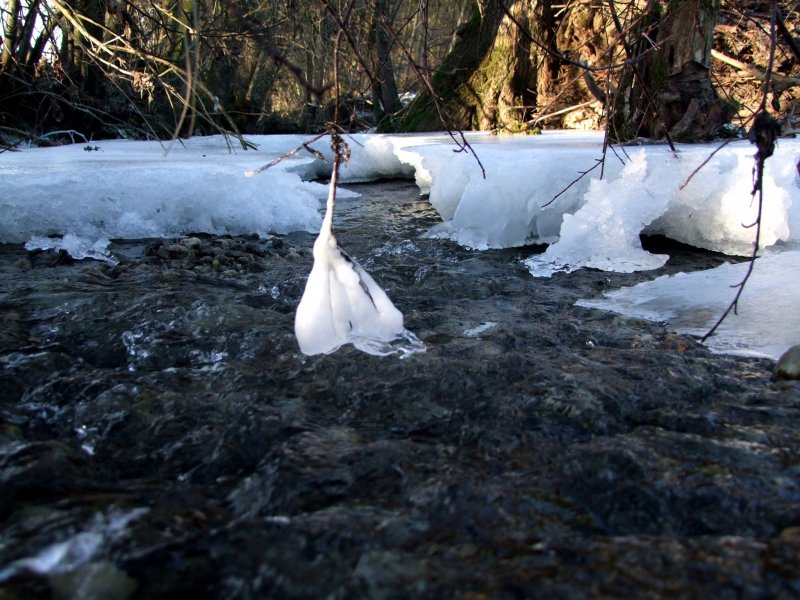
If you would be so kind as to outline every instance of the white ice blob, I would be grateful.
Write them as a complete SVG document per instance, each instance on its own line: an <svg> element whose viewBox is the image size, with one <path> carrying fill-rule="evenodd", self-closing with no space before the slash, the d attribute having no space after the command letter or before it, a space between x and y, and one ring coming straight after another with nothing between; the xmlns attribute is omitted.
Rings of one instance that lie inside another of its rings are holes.
<svg viewBox="0 0 800 600"><path fill-rule="evenodd" d="M331 180L326 214L313 248L314 263L295 317L295 332L301 351L307 355L332 353L344 344L351 343L360 350L378 356L393 354L405 355L426 350L424 344L412 333L404 328L403 315L369 274L340 248L332 231L332 223L336 189L335 171Z"/></svg>
<svg viewBox="0 0 800 600"><path fill-rule="evenodd" d="M665 212L680 183L678 178L664 178L659 186L646 185L648 174L648 161L644 151L639 151L631 157L618 179L612 183L607 180L593 180L586 196L586 203L573 215L565 214L559 241L553 244L541 255L535 256L525 261L534 276L549 276L555 272L588 267L611 271L628 272L660 268L667 261L668 255L654 255L642 249L639 234L648 225Z"/></svg>

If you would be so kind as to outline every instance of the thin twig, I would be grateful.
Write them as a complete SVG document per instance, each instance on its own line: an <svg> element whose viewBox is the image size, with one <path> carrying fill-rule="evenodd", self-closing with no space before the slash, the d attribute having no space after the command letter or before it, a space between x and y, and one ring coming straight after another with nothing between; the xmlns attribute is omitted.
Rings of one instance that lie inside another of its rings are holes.
<svg viewBox="0 0 800 600"><path fill-rule="evenodd" d="M771 45L762 98L749 135L750 141L756 145L758 150L755 156L754 179L754 185L751 196L758 194L757 215L754 223L746 227L755 227L755 238L752 252L745 275L739 283L732 286L737 289L735 296L724 312L706 334L701 339L702 343L714 334L732 311L735 315L738 310L739 301L747 283L753 272L760 247L760 240L763 204L763 177L765 160L773 154L776 140L780 134L780 123L770 116L766 109L767 98L770 88L770 83L777 43L776 33L778 16L778 10L775 0L773 0L770 35Z"/></svg>
<svg viewBox="0 0 800 600"><path fill-rule="evenodd" d="M590 173L604 162L604 158L600 159L595 159L595 164L588 169L583 171L579 171L580 175L571 182L548 202L541 206L541 208L545 208L552 204L556 200L565 193L573 186Z"/></svg>
<svg viewBox="0 0 800 600"><path fill-rule="evenodd" d="M691 173L680 187L679 190L685 189L691 181L712 159L715 155L733 141L732 139L728 139L718 145Z"/></svg>
<svg viewBox="0 0 800 600"><path fill-rule="evenodd" d="M252 177L265 171L282 161L298 153L301 149L305 149L311 153L317 158L325 162L327 162L324 157L317 151L309 146L312 143L329 134L327 130L307 141L302 143L295 148L277 157L270 162L256 169L246 171L245 174L248 177Z"/></svg>
<svg viewBox="0 0 800 600"><path fill-rule="evenodd" d="M737 314L739 301L747 283L754 270L756 258L760 249L760 240L763 200L763 187L762 182L765 157L761 156L759 151L756 156L755 182L754 186L753 195L758 193L757 212L757 216L754 224L756 228L754 246L745 274L741 281L733 286L737 290L733 299L726 309L706 334L699 341L704 342L715 333L731 312Z"/></svg>

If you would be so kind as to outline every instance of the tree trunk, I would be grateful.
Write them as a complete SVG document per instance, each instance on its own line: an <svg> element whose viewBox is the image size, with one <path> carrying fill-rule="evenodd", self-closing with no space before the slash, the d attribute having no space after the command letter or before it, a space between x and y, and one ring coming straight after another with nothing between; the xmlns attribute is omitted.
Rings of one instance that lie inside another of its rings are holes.
<svg viewBox="0 0 800 600"><path fill-rule="evenodd" d="M26 65L32 68L38 64L44 55L44 51L50 39L57 24L56 19L51 15L47 15L43 28L26 58Z"/></svg>
<svg viewBox="0 0 800 600"><path fill-rule="evenodd" d="M11 66L14 55L14 49L16 45L17 37L17 28L19 8L19 4L18 0L9 0L7 4L7 16L4 28L3 49L0 58L0 74L4 74L8 72Z"/></svg>
<svg viewBox="0 0 800 600"><path fill-rule="evenodd" d="M511 131L526 131L535 108L540 116L583 104L596 97L609 102L612 137L620 142L638 137L659 138L668 134L679 142L711 138L729 118L732 108L718 97L710 82L710 54L713 32L719 10L719 0L688 0L668 3L657 0L637 0L596 3L584 1L570 3L556 15L551 0L526 0L504 1L514 19L505 14L500 0L477 0L470 22L463 26L456 44L432 79L433 96L424 90L407 111L397 128L403 131L437 130L442 128ZM604 91L598 89L608 75L603 70L583 83L580 61L599 68L618 61L628 57L613 99L606 100ZM550 123L559 127L558 118Z"/></svg>
<svg viewBox="0 0 800 600"><path fill-rule="evenodd" d="M376 116L379 120L400 110L401 104L399 100L398 93L391 56L391 43L385 24L390 24L386 0L375 0L374 24L373 26L376 62L376 68L374 72L373 91Z"/></svg>
<svg viewBox="0 0 800 600"><path fill-rule="evenodd" d="M560 61L557 57L558 49L556 38L558 24L555 17L551 0L537 2L535 18L531 24L531 32L549 51L542 51L538 53L540 55L538 69L536 75L537 79L536 86L536 103L538 109L551 102L556 95L559 77Z"/></svg>
<svg viewBox="0 0 800 600"><path fill-rule="evenodd" d="M658 50L649 52L643 59L641 53L647 48L640 46L628 46L629 56L636 66L623 76L613 107L612 122L612 137L618 141L626 141L640 137L657 139L667 136L676 141L699 141L712 138L732 115L732 107L719 98L710 80L710 64L713 33L719 10L719 0L688 0L678 3L671 3L663 15L657 3L650 1L648 7L649 13L643 21L653 28L648 37L656 40Z"/></svg>
<svg viewBox="0 0 800 600"><path fill-rule="evenodd" d="M34 33L34 26L36 23L39 11L40 0L32 0L29 4L28 10L23 20L19 41L16 53L18 61L23 65L27 66L27 59L30 52L33 41Z"/></svg>
<svg viewBox="0 0 800 600"><path fill-rule="evenodd" d="M450 129L473 129L518 132L527 129L526 123L535 104L537 89L537 75L536 62L538 51L514 20L522 25L526 31L537 30L541 3L536 0L517 0L510 5L513 20L506 15L499 0L479 0L474 8L470 20L461 28L459 36L452 50L430 81L438 101L423 92L411 105L397 128L402 131L414 131Z"/></svg>
<svg viewBox="0 0 800 600"><path fill-rule="evenodd" d="M421 24L421 35L422 37L420 51L420 66L427 72L430 66L429 59L429 4L428 0L420 0Z"/></svg>

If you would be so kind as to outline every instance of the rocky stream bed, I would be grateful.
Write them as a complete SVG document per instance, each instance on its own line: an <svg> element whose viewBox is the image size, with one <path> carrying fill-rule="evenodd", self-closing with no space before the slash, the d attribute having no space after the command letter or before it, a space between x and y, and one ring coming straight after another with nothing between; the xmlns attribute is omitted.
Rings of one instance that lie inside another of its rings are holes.
<svg viewBox="0 0 800 600"><path fill-rule="evenodd" d="M446 241L419 237L438 217L409 182L387 182L358 188L362 198L341 200L336 219L340 242L385 289L428 351L403 358L374 358L348 346L329 356L304 357L293 336L293 315L311 265L313 235L300 233L266 239L188 235L182 239L117 241L110 246L118 265L2 244L0 251L0 600L43 598L642 598L764 598L800 596L800 383L775 379L769 360L716 355L662 325L574 306L574 301L667 273L717 266L724 257L652 239L646 242L673 257L657 272L624 275L585 271L534 280L519 261L542 248L473 252Z"/></svg>

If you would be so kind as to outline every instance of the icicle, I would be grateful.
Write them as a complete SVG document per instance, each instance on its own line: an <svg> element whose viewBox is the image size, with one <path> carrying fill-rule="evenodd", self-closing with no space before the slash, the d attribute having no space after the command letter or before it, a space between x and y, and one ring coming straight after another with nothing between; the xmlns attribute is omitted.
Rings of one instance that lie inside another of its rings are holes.
<svg viewBox="0 0 800 600"><path fill-rule="evenodd" d="M309 355L333 352L346 343L351 343L364 352L382 356L396 353L402 356L425 350L424 344L403 326L403 315L369 274L340 248L332 231L339 163L349 155L349 149L335 131L332 135L334 160L325 217L313 248L314 263L295 317L295 333L302 352Z"/></svg>

